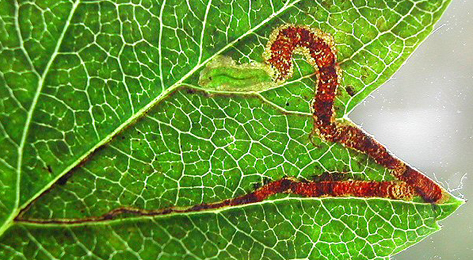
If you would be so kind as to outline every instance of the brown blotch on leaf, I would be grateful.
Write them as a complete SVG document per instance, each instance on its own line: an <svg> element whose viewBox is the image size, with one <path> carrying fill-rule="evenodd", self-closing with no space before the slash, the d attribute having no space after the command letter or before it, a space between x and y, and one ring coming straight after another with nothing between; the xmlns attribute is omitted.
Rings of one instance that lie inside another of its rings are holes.
<svg viewBox="0 0 473 260"><path fill-rule="evenodd" d="M64 175L57 180L57 184L61 185L61 186L66 184L68 180L69 180L71 176L72 177L73 172L71 171L70 171Z"/></svg>
<svg viewBox="0 0 473 260"><path fill-rule="evenodd" d="M354 87L349 85L345 87L346 92L351 96L354 96L356 94L356 90L353 88Z"/></svg>

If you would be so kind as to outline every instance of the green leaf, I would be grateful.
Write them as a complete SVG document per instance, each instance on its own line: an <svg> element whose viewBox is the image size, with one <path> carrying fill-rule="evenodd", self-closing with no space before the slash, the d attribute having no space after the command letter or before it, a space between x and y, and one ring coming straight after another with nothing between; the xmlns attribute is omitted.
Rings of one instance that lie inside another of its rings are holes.
<svg viewBox="0 0 473 260"><path fill-rule="evenodd" d="M374 198L308 198L279 194L262 202L204 211L147 216L120 213L113 220L97 221L93 219L119 208L134 208L151 211L218 202L250 193L267 179L278 180L286 176L309 179L327 172L344 172L350 178L379 181L394 180L389 171L364 154L335 143L326 142L314 135L310 104L314 91L313 67L297 56L293 78L281 85L269 81L265 68L243 64L263 64L263 53L270 34L274 28L287 23L307 25L332 34L343 74L335 105L336 117L344 117L371 92L391 77L432 29L450 1L302 1L138 1L5 1L0 2L0 259L108 258L112 254L114 259L183 258L285 259L290 258L331 259L386 259L438 230L438 221L453 213L463 202L453 197L440 204ZM65 220L92 220L81 223L57 223Z"/></svg>

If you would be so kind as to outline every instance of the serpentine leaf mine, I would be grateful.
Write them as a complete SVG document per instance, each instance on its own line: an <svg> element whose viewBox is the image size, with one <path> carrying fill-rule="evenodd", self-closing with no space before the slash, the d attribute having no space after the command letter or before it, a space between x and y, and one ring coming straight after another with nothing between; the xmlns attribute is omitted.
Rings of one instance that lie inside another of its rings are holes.
<svg viewBox="0 0 473 260"><path fill-rule="evenodd" d="M317 134L326 140L332 142L338 142L348 147L367 154L378 163L391 170L395 177L413 187L418 194L427 202L439 202L449 196L444 190L432 180L403 162L391 154L388 150L360 128L348 121L335 119L333 105L337 88L340 84L341 72L336 60L336 53L333 38L322 31L304 26L284 25L274 30L271 35L265 54L266 61L270 64L276 81L284 81L291 77L293 69L292 58L295 53L302 54L316 70L317 87L313 104L314 127Z"/></svg>
<svg viewBox="0 0 473 260"><path fill-rule="evenodd" d="M271 34L264 54L265 64L256 63L239 65L229 57L221 56L216 57L200 74L199 84L204 87L215 91L242 92L254 92L263 91L282 83L290 78L293 72L293 54L302 54L308 62L315 69L316 85L315 94L312 104L313 132L327 142L336 142L350 148L366 154L379 164L387 168L399 180L393 181L368 181L339 178L344 173L327 173L323 176L309 181L287 177L272 181L265 181L264 185L256 187L254 191L241 196L213 203L204 203L188 207L174 207L156 210L149 210L121 207L100 216L77 219L23 219L21 214L17 217L17 221L40 223L79 223L110 220L121 214L134 214L147 216L191 212L260 202L273 195L285 193L308 197L369 197L386 198L400 200L412 200L414 196L421 196L425 202L434 203L440 203L446 201L449 197L448 193L433 181L394 156L371 136L346 119L336 119L333 107L337 89L340 85L342 74L336 59L336 52L333 38L328 34L313 28L288 24L275 29Z"/></svg>
<svg viewBox="0 0 473 260"><path fill-rule="evenodd" d="M356 197L364 197L368 198L372 197L409 200L415 195L413 188L404 182L398 181L383 181L379 182L373 181L360 181L356 180L340 181L303 181L288 177L275 181L271 182L252 192L242 196L215 203L205 203L189 207L176 207L157 210L146 210L135 208L117 208L101 216L77 219L17 219L22 222L50 224L54 223L61 224L73 224L104 221L111 220L123 214L131 214L145 216L154 216L175 213L185 213L220 208L228 206L236 206L249 204L263 201L273 195L284 193L292 194L307 197L324 197L328 196L335 197L345 197L349 196Z"/></svg>

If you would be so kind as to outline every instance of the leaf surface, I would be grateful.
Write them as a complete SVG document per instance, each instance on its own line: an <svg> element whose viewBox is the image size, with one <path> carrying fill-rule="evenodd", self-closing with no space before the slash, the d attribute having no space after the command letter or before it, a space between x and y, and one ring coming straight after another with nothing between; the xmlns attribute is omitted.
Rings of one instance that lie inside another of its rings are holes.
<svg viewBox="0 0 473 260"><path fill-rule="evenodd" d="M371 92L392 76L430 31L450 1L265 1L191 1L141 1L138 5L132 1L72 1L0 2L0 96L2 112L0 116L0 226L0 258L48 259L85 256L101 258L114 254L117 259L177 258L254 258L285 259L291 258L384 259L417 242L439 229L437 222L452 213L462 202L453 197L440 205L424 203L418 198L413 201L400 201L377 198L303 198L281 194L259 203L199 212L179 213L150 217L123 214L110 221L74 224L32 223L37 220L92 219L121 207L155 210L218 202L251 193L257 184L287 176L309 179L327 172L339 172L360 180L388 181L394 179L389 171L364 154L335 143L326 142L314 135L310 104L314 91L313 68L298 56L293 77L281 85L271 85L247 72L227 70L230 76L222 79L232 86L220 91L202 83L199 78L212 61L225 56L238 64L261 63L268 38L274 28L287 23L308 25L333 35L343 78L334 107L337 117L344 117ZM247 86L239 90L234 86Z"/></svg>

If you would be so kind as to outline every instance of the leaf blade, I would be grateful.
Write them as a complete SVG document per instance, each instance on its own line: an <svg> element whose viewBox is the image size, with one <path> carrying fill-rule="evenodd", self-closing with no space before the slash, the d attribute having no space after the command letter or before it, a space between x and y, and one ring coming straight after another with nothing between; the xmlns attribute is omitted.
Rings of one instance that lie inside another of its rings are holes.
<svg viewBox="0 0 473 260"><path fill-rule="evenodd" d="M72 252L81 255L91 255L102 259L114 253L119 256L134 259L144 259L150 256L147 252L142 250L142 245L154 252L159 252L158 258L172 257L182 259L190 258L197 259L227 258L232 257L238 259L258 258L267 259L318 259L328 257L335 259L384 259L421 240L439 228L435 219L441 212L427 204L417 204L415 210L403 210L407 203L382 199L326 198L321 199L288 198L281 200L269 200L262 203L214 211L149 218L141 218L67 227L53 225L39 227L33 224L18 224L10 236L4 238L9 244L2 241L4 257L25 251L25 232L35 239L33 245L28 248L30 254L42 255L41 250L57 258ZM56 248L55 241L60 241L73 247ZM440 207L459 207L458 203L440 205ZM343 214L351 210L351 215ZM391 235L393 239L385 239Z"/></svg>
<svg viewBox="0 0 473 260"><path fill-rule="evenodd" d="M256 10L255 6L232 6L239 8L239 12L231 13L230 17L240 17L241 25L236 26L231 18L220 27L217 14L225 13L224 5L220 6L209 1L200 8L195 6L179 7L145 1L132 12L128 3L114 5L107 2L83 2L64 44L58 44L60 58L53 64L54 56L50 61L53 76L45 79L47 86L41 94L39 109L34 118L36 123L28 140L30 154L25 167L29 180L22 182L22 205L14 204L2 197L1 205L17 214L20 209L36 199L56 182L53 192L58 191L63 194L41 197L25 215L31 217L81 217L103 213L118 205L110 203L91 210L92 201L84 201L85 214L71 207L62 215L54 210L54 200L67 201L67 192L81 199L85 198L88 189L82 190L83 194L78 196L66 179L82 161L88 166L92 153L102 147L113 154L121 154L126 159L148 160L145 154L132 154L130 149L121 150L113 146L122 144L115 137L133 136L127 126L134 127L144 120L153 120L146 115L172 98L173 93L185 85L196 89L198 74L208 60L223 53L240 61L260 61L264 43L271 28L282 23L314 24L343 39L344 26L337 23L351 17L361 17L360 21L352 24L359 27L352 38L339 41L341 62L347 74L344 85L355 85L356 97L350 97L344 92L338 99L336 108L339 116L344 116L367 95L393 74L430 31L450 1L437 1L426 3L413 1L400 4L388 2L380 8L400 14L401 19L376 23L382 32L392 30L385 24L394 23L394 29L417 24L419 33L413 37L400 30L396 33L410 43L395 55L382 59L382 51L374 55L380 48L369 49L371 41L383 45L376 39L379 35L371 30L369 18L379 17L371 3L365 5L352 2L343 2L333 5L326 1L306 3L302 0L289 3L259 3L264 9ZM281 138L292 149L286 150L279 139L282 135L266 131L268 138L262 139L261 146L250 151L260 160L254 166L255 180L262 182L264 177L280 177L283 172L295 176L311 177L308 172L296 173L302 169L307 171L297 157L297 152L307 150L308 141L301 138L311 132L307 103L313 92L314 81L307 77L311 70L302 62L298 62L297 78L289 85L260 93L255 96L263 101L246 101L249 109L265 103L282 115L308 117L299 123L306 124L290 130L289 138ZM190 192L175 203L148 203L139 200L146 186L138 185L131 179L117 185L113 198L121 192L132 195L120 197L120 205L155 207L186 205L230 198L251 190L251 180L243 184L241 183L229 189L226 185L228 180L209 180L205 183L186 180L191 192L203 187L199 194L204 194L200 200ZM330 170L345 169L337 164L337 160L350 165L349 171L372 172L363 177L386 179L390 175L371 162L365 162L372 170L360 167L367 158L336 146L323 161L322 167ZM264 128L274 129L277 125L290 125L274 116L262 122L253 122L247 125L245 138L253 141L265 134ZM190 106L188 111L169 113L178 117L166 126L188 129L189 133L183 140L183 144L193 144L195 136ZM114 27L106 28L111 23L123 29L118 35L123 44L121 48L115 48L113 34L106 35ZM183 23L165 16L169 12L179 18L183 10L189 10L194 17L182 19ZM8 182L2 192L8 194L12 175L7 168L0 180ZM245 118L256 119L249 113L230 113L237 121ZM195 166L187 173L197 176L209 167L204 164L202 168ZM280 167L265 171L262 165L283 162ZM205 149L205 131L197 129L202 138L196 141ZM106 200L110 194L100 194L94 189L94 199ZM365 67L367 79L353 72ZM149 167L138 166L133 170L152 173ZM186 51L198 53L195 59L186 58ZM225 138L229 135L218 133L225 145L232 145ZM211 94L198 94L199 99L216 98ZM151 36L151 29L160 27L158 37ZM383 69L382 62L395 60ZM346 11L355 13L332 18ZM176 45L183 37L189 42ZM157 189L153 195L168 192ZM50 154L37 156L38 150ZM44 64L39 57L35 66ZM170 57L175 57L176 65L169 61ZM432 16L422 21L424 13ZM239 155L239 151L234 150L228 154ZM211 37L204 37L207 31L212 32ZM228 28L234 28L236 32L228 33ZM80 182L74 175L70 181ZM375 64L363 67L362 62ZM68 115L69 111L77 112L75 116ZM60 133L67 128L71 134ZM412 10L418 10L418 15L412 15ZM108 178L105 172L97 176ZM101 189L108 190L107 185L102 184ZM357 157L361 162L351 164ZM354 49L344 50L347 44ZM2 90L9 90L4 83ZM244 10L250 10L247 18ZM149 137L139 139L147 142ZM173 30L179 33L172 37ZM98 21L97 14L104 19ZM218 189L225 183L223 191ZM190 26L192 18L195 27ZM146 26L149 20L153 26ZM113 93L114 88L122 90ZM213 113L218 114L213 105ZM56 187L62 183L63 189ZM317 173L322 171L310 168ZM211 142L220 142L217 138ZM166 142L164 134L161 139Z"/></svg>

